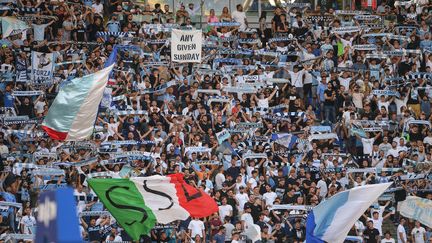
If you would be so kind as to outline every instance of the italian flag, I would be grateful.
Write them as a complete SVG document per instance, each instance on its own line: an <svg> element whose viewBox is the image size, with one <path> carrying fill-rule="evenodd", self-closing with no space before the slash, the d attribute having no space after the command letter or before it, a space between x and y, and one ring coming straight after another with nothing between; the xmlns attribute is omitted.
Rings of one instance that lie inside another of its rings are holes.
<svg viewBox="0 0 432 243"><path fill-rule="evenodd" d="M98 196L101 201L108 210L121 226L134 240L138 240L141 236L149 233L156 223L166 224L178 220L185 220L189 217L196 217L200 218L209 216L218 211L218 207L216 203L208 194L186 183L183 179L183 175L179 174L164 176L137 177L128 179L92 179L88 181L90 186Z"/></svg>

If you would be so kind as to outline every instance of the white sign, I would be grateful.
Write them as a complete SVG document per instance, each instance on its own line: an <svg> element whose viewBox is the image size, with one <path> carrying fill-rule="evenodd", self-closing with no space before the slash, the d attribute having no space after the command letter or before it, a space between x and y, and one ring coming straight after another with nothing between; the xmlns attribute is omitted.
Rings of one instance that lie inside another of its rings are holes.
<svg viewBox="0 0 432 243"><path fill-rule="evenodd" d="M181 63L190 63L188 62L196 63L201 63L202 39L202 30L184 30L172 29L171 46L171 61Z"/></svg>
<svg viewBox="0 0 432 243"><path fill-rule="evenodd" d="M48 82L52 80L53 74L53 69L54 57L53 53L44 53L32 51L32 79L33 83L35 83L39 84Z"/></svg>

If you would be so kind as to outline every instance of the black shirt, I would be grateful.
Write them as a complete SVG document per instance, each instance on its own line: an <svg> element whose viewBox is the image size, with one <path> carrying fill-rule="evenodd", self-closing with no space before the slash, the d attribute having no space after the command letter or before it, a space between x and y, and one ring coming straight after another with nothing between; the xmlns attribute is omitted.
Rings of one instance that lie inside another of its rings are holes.
<svg viewBox="0 0 432 243"><path fill-rule="evenodd" d="M368 228L363 232L365 243L378 243L378 241L376 239L377 235L379 238L379 232L376 228L370 229Z"/></svg>
<svg viewBox="0 0 432 243"><path fill-rule="evenodd" d="M336 103L335 102L334 100L326 99L325 98L324 105L332 106ZM327 89L324 91L324 95L325 94L329 97L331 97L334 91L332 90Z"/></svg>

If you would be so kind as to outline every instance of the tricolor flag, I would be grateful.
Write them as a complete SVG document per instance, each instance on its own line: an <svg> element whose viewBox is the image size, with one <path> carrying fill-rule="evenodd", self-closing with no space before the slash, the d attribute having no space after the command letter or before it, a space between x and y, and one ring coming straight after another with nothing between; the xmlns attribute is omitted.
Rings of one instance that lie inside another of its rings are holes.
<svg viewBox="0 0 432 243"><path fill-rule="evenodd" d="M100 104L108 79L109 74L113 68L114 64L112 65L92 74L82 77L73 79L60 90L52 104L42 124L42 127L51 138L58 140L65 140L72 141L83 140L87 138L92 134L94 122L96 118L99 104Z"/></svg>
<svg viewBox="0 0 432 243"><path fill-rule="evenodd" d="M306 225L306 243L322 243L326 242L337 243L343 243L350 229L364 212L392 183L384 183L382 184L367 185L354 188L346 191L340 192L313 208L313 210L309 212Z"/></svg>
<svg viewBox="0 0 432 243"><path fill-rule="evenodd" d="M25 22L18 19L14 17L3 17L1 18L2 26L2 37L4 38L9 37L9 36L18 34L30 28Z"/></svg>
<svg viewBox="0 0 432 243"><path fill-rule="evenodd" d="M149 233L156 223L166 224L178 220L186 220L189 216L194 217L206 217L218 211L218 207L215 201L208 194L185 183L181 174L173 174L175 175L163 176L138 177L127 179L90 179L88 183L108 210L118 222L134 240L138 240L141 236Z"/></svg>

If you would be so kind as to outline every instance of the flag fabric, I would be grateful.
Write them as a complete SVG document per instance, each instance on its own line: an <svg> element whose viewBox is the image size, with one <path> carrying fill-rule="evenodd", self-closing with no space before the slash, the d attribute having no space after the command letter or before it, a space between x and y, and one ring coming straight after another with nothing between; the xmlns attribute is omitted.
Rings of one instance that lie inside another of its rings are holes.
<svg viewBox="0 0 432 243"><path fill-rule="evenodd" d="M96 118L99 104L100 104L108 79L109 74L113 68L114 64L92 74L72 80L60 90L53 103L49 109L48 113L43 122L42 127L51 138L58 140L77 141L86 139L92 134L94 122Z"/></svg>
<svg viewBox="0 0 432 243"><path fill-rule="evenodd" d="M128 179L90 179L88 183L108 210L118 222L134 240L138 240L141 236L149 233L156 223L166 224L178 220L186 220L189 216L194 217L206 217L218 211L218 207L215 201L208 194L189 185L184 181L182 174L175 174L167 176L161 176L157 175L146 177L136 177Z"/></svg>
<svg viewBox="0 0 432 243"><path fill-rule="evenodd" d="M277 143L289 149L292 149L295 144L297 140L297 136L287 133L282 133L280 134L272 134L272 135L271 139Z"/></svg>
<svg viewBox="0 0 432 243"><path fill-rule="evenodd" d="M25 22L18 19L14 17L3 17L1 18L2 26L2 32L3 38L9 37L9 36L13 35L18 34L30 28Z"/></svg>
<svg viewBox="0 0 432 243"><path fill-rule="evenodd" d="M350 229L364 212L392 183L384 183L382 184L367 185L358 187L338 193L327 200L322 202L311 210L308 215L306 225L306 242L311 243L321 243L326 242L339 243L343 243Z"/></svg>
<svg viewBox="0 0 432 243"><path fill-rule="evenodd" d="M112 65L112 64L116 63L118 51L118 46L114 44L112 52L111 51L110 55L105 64L105 68ZM108 83L108 85L116 85L116 80L114 74L116 72L111 72L109 76Z"/></svg>
<svg viewBox="0 0 432 243"><path fill-rule="evenodd" d="M38 206L38 214L35 232L31 230L33 235L36 235L34 242L38 243L53 242L83 242L80 236L78 219L76 209L76 201L74 197L72 188L62 188L54 191L47 191L40 194Z"/></svg>

